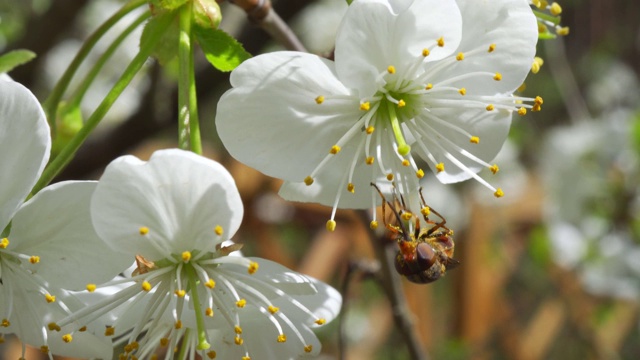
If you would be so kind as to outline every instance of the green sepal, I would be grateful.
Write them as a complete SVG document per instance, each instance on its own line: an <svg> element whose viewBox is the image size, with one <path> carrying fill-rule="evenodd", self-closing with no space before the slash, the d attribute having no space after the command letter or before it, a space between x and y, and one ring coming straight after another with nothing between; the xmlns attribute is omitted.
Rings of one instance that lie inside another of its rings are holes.
<svg viewBox="0 0 640 360"><path fill-rule="evenodd" d="M166 19L170 18L171 23L164 33L153 51L152 56L156 58L163 66L166 65L176 58L178 53L179 26L178 19L178 11L174 11L170 12L166 12L153 17L146 24L142 33L140 43L144 43L149 37L152 32L158 31L159 24L163 24Z"/></svg>
<svg viewBox="0 0 640 360"><path fill-rule="evenodd" d="M16 67L24 64L30 61L36 57L35 53L31 51L23 49L17 49L19 50L14 50L0 56L0 73L6 73L12 70Z"/></svg>
<svg viewBox="0 0 640 360"><path fill-rule="evenodd" d="M250 58L251 56L238 41L223 31L218 29L204 29L198 26L194 26L193 30L196 38L202 49L208 61L217 69L224 72L228 72L234 69L244 61Z"/></svg>
<svg viewBox="0 0 640 360"><path fill-rule="evenodd" d="M149 1L154 11L161 10L159 11L166 10L171 11L176 9L185 4L185 3L190 0L151 0Z"/></svg>

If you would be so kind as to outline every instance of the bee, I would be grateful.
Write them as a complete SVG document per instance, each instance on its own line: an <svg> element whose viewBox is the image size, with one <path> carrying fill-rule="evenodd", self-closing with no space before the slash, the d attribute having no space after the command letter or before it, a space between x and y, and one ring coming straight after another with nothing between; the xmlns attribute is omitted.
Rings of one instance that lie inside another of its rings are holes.
<svg viewBox="0 0 640 360"><path fill-rule="evenodd" d="M377 186L371 183L381 196L382 200L382 209L384 225L394 236L399 248L394 261L397 272L405 277L411 282L425 284L433 282L445 275L446 271L456 267L461 263L453 258L454 250L453 230L445 226L446 221L442 215L427 206L422 193L422 188L419 189L420 203L421 208L420 212L426 224L434 224L431 228L420 228L419 218L408 211L403 198L397 195L394 188L394 204L388 201ZM385 214L387 204L390 208L399 225L388 224ZM429 219L430 212L441 218L441 222L435 222ZM415 217L415 224L411 225ZM409 231L412 226L414 231Z"/></svg>

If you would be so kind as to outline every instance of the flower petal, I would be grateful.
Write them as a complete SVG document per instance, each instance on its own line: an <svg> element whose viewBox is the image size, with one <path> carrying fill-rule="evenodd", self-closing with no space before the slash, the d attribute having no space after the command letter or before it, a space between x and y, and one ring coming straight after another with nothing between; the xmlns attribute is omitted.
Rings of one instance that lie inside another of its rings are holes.
<svg viewBox="0 0 640 360"><path fill-rule="evenodd" d="M294 181L302 181L327 154L329 150L340 138L361 116L357 99L344 98L350 93L336 78L333 63L314 55L294 52L278 52L261 55L245 61L232 73L231 83L234 87L223 95L218 104L216 124L219 135L227 150L238 160L268 175ZM327 100L321 104L316 103L317 96L324 96ZM340 96L340 99L331 100L330 96Z"/></svg>
<svg viewBox="0 0 640 360"><path fill-rule="evenodd" d="M43 111L38 101L30 91L20 84L12 81L0 80L0 154L3 154L0 163L0 223L2 230L7 225L36 182L48 160L51 143L48 125Z"/></svg>
<svg viewBox="0 0 640 360"><path fill-rule="evenodd" d="M422 49L434 46L439 38L443 37L445 42L443 47L435 47L429 57L429 61L438 60L452 53L457 47L460 41L462 25L459 9L454 1L424 0L409 2L405 1L401 4L384 0L360 0L351 4L339 29L335 48L336 70L339 78L347 87L358 89L361 97L371 97L377 90L376 77L390 65L403 69L422 59Z"/></svg>
<svg viewBox="0 0 640 360"><path fill-rule="evenodd" d="M95 191L91 204L92 220L98 234L113 248L133 254L139 254L151 261L170 257L171 255L193 250L214 251L217 244L230 237L238 230L243 214L242 202L232 177L222 165L193 153L176 149L156 151L147 163L132 156L123 156L113 161L106 169ZM218 225L223 231L222 235L215 232ZM145 227L148 233L142 233Z"/></svg>
<svg viewBox="0 0 640 360"><path fill-rule="evenodd" d="M468 95L481 94L493 95L500 93L511 93L521 85L529 72L534 58L538 38L537 21L531 10L530 6L524 1L498 0L488 2L480 1L464 1L458 0L463 19L462 40L456 52L468 53L476 48L480 51L465 57L463 61L457 61L446 67L439 70L430 81L434 83L463 74L481 71L502 74L502 80L494 81L490 78L476 78L462 80L449 84L455 87L465 87ZM495 50L488 53L488 49L491 44L495 44Z"/></svg>
<svg viewBox="0 0 640 360"><path fill-rule="evenodd" d="M13 219L10 237L12 250L29 255L37 255L40 259L39 264L26 264L33 272L45 277L51 286L77 290L84 289L87 283L101 283L111 279L132 264L135 259L131 255L113 252L98 236L92 226L89 210L89 203L98 182L67 181L48 186L22 206Z"/></svg>

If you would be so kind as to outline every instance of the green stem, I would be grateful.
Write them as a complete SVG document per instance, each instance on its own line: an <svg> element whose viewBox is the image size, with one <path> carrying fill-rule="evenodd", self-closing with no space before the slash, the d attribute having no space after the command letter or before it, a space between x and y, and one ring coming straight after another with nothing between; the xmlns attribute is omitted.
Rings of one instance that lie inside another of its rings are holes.
<svg viewBox="0 0 640 360"><path fill-rule="evenodd" d="M190 132L191 151L202 156L202 144L199 124L198 107L196 89L194 65L193 52L192 50L190 54L189 75L189 83L190 81L189 91Z"/></svg>
<svg viewBox="0 0 640 360"><path fill-rule="evenodd" d="M560 16L555 16L536 10L532 10L535 16L539 19L553 23L554 25L558 25L559 24L561 20Z"/></svg>
<svg viewBox="0 0 640 360"><path fill-rule="evenodd" d="M151 16L150 11L146 11L141 15L117 37L104 53L100 57L96 62L93 67L85 77L80 85L74 93L69 103L69 108L73 108L79 106L87 91L90 86L108 60L110 59L115 51L128 36L143 22Z"/></svg>
<svg viewBox="0 0 640 360"><path fill-rule="evenodd" d="M43 107L54 136L56 132L56 117L57 109L62 98L69 85L72 78L74 76L81 64L98 41L114 24L127 14L148 1L144 0L131 0L97 29L85 42L48 97L44 102Z"/></svg>
<svg viewBox="0 0 640 360"><path fill-rule="evenodd" d="M149 35L141 45L140 50L128 66L110 91L100 104L87 120L85 124L69 143L64 147L60 153L47 167L33 189L30 196L32 196L43 188L68 164L77 150L103 118L110 108L144 64L152 52L173 19L171 16L162 16L155 18L156 22L152 30L149 30Z"/></svg>
<svg viewBox="0 0 640 360"><path fill-rule="evenodd" d="M192 301L196 320L196 326L198 337L198 344L197 346L198 350L206 350L210 348L210 345L207 340L206 328L204 322L202 307L198 292L197 283L198 277L193 266L189 265L184 267L185 269L189 283L190 291L190 297Z"/></svg>
<svg viewBox="0 0 640 360"><path fill-rule="evenodd" d="M178 50L179 68L178 91L178 145L180 149L189 150L191 137L190 132L191 128L190 123L191 119L190 102L190 68L192 58L191 35L191 26L192 4L189 2L179 9L179 46Z"/></svg>

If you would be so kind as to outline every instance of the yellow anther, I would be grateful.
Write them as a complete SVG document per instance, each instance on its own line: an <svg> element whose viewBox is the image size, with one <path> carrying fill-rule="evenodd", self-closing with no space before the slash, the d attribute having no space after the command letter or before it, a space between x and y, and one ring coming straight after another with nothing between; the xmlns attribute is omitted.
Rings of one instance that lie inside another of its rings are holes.
<svg viewBox="0 0 640 360"><path fill-rule="evenodd" d="M5 318L4 318L1 323L0 326L5 327L5 328L10 326L11 325L9 320Z"/></svg>
<svg viewBox="0 0 640 360"><path fill-rule="evenodd" d="M536 96L534 100L534 103L538 105L542 105L543 103L544 102L542 97L538 96Z"/></svg>
<svg viewBox="0 0 640 360"><path fill-rule="evenodd" d="M425 87L425 90L429 90L433 88L433 84L432 83L428 83Z"/></svg>
<svg viewBox="0 0 640 360"><path fill-rule="evenodd" d="M307 176L304 180L304 182L307 186L311 186L309 185L313 184L314 180L311 176Z"/></svg>
<svg viewBox="0 0 640 360"><path fill-rule="evenodd" d="M115 328L111 326L106 326L104 334L104 336L113 336L115 333Z"/></svg>
<svg viewBox="0 0 640 360"><path fill-rule="evenodd" d="M250 356L242 356L241 360L251 360Z"/></svg>
<svg viewBox="0 0 640 360"><path fill-rule="evenodd" d="M84 326L79 329L78 330L79 332L83 332L87 330L87 328L88 327Z"/></svg>
<svg viewBox="0 0 640 360"><path fill-rule="evenodd" d="M425 57L429 56L430 54L430 50L426 48L425 47L422 51L422 56Z"/></svg>
<svg viewBox="0 0 640 360"><path fill-rule="evenodd" d="M90 283L86 285L86 290L89 292L94 292L96 290L97 286L96 284Z"/></svg>
<svg viewBox="0 0 640 360"><path fill-rule="evenodd" d="M215 282L212 278L208 279L206 283L204 284L207 288L211 289L215 288Z"/></svg>
<svg viewBox="0 0 640 360"><path fill-rule="evenodd" d="M47 302L48 303L52 303L56 301L56 297L50 294L45 294L45 299Z"/></svg>
<svg viewBox="0 0 640 360"><path fill-rule="evenodd" d="M183 325L181 321L182 320L177 320L174 325L174 328L177 329L181 329Z"/></svg>
<svg viewBox="0 0 640 360"><path fill-rule="evenodd" d="M466 96L466 88L460 88L458 91L460 95L464 96L465 94Z"/></svg>
<svg viewBox="0 0 640 360"><path fill-rule="evenodd" d="M40 262L40 257L35 255L30 257L29 261L31 264L35 264Z"/></svg>
<svg viewBox="0 0 640 360"><path fill-rule="evenodd" d="M371 125L370 125L365 129L367 130L365 130L368 135L372 134L375 130L375 127Z"/></svg>
<svg viewBox="0 0 640 360"><path fill-rule="evenodd" d="M431 212L430 213L430 208L427 206L426 206L422 208L421 209L420 211L423 216L429 216Z"/></svg>
<svg viewBox="0 0 640 360"><path fill-rule="evenodd" d="M406 167L410 166L410 161L406 159L403 159L402 161L402 165Z"/></svg>
<svg viewBox="0 0 640 360"><path fill-rule="evenodd" d="M0 249L6 249L8 246L10 242L9 242L8 238L5 237L0 240Z"/></svg>
<svg viewBox="0 0 640 360"><path fill-rule="evenodd" d="M374 162L374 157L370 156L365 159L365 163L368 165L372 165Z"/></svg>
<svg viewBox="0 0 640 360"><path fill-rule="evenodd" d="M504 195L504 193L501 188L499 188L494 192L494 196L497 198L503 197Z"/></svg>
<svg viewBox="0 0 640 360"><path fill-rule="evenodd" d="M241 299L236 302L236 306L239 308L243 308L245 307L247 302L246 301L245 299Z"/></svg>
<svg viewBox="0 0 640 360"><path fill-rule="evenodd" d="M543 34L548 32L548 29L546 25L542 23L539 22L538 25L538 32L539 34Z"/></svg>
<svg viewBox="0 0 640 360"><path fill-rule="evenodd" d="M556 34L560 36L567 36L569 34L570 30L570 28L568 27L561 27L557 29L556 30Z"/></svg>
<svg viewBox="0 0 640 360"><path fill-rule="evenodd" d="M49 347L45 345L41 346L40 349L41 353L46 354L50 353L49 352Z"/></svg>
<svg viewBox="0 0 640 360"><path fill-rule="evenodd" d="M62 336L62 340L66 343L70 343L73 339L72 335L70 334L66 334Z"/></svg>
<svg viewBox="0 0 640 360"><path fill-rule="evenodd" d="M206 353L207 357L210 359L215 359L217 355L215 351L210 351Z"/></svg>
<svg viewBox="0 0 640 360"><path fill-rule="evenodd" d="M365 111L371 110L370 109L370 102L365 102L360 104L360 110Z"/></svg>
<svg viewBox="0 0 640 360"><path fill-rule="evenodd" d="M526 83L522 83L517 89L518 92L524 92L526 89L527 88Z"/></svg>
<svg viewBox="0 0 640 360"><path fill-rule="evenodd" d="M535 62L534 61L531 67L531 71L533 74L537 74L539 72L540 68L540 67L539 63Z"/></svg>
<svg viewBox="0 0 640 360"><path fill-rule="evenodd" d="M50 331L59 331L61 330L60 326L58 326L55 322L51 322L50 324L49 322L47 326ZM4 326L4 321L3 319L3 325L1 326Z"/></svg>
<svg viewBox="0 0 640 360"><path fill-rule="evenodd" d="M423 170L422 169L418 169L416 172L416 175L418 179L420 179L424 177L424 175L425 175Z"/></svg>
<svg viewBox="0 0 640 360"><path fill-rule="evenodd" d="M398 102L397 106L400 108L404 107L405 105L406 107L406 102L404 100L400 99Z"/></svg>
<svg viewBox="0 0 640 360"><path fill-rule="evenodd" d="M523 107L520 107L517 112L520 116L522 116L526 115L527 111L527 109Z"/></svg>
<svg viewBox="0 0 640 360"><path fill-rule="evenodd" d="M460 52L456 55L456 60L459 61L460 61L464 60L465 56L464 57L464 53Z"/></svg>
<svg viewBox="0 0 640 360"><path fill-rule="evenodd" d="M387 180L392 181L394 180L394 174L390 173L386 175Z"/></svg>
<svg viewBox="0 0 640 360"><path fill-rule="evenodd" d="M148 281L144 281L141 286L143 291L148 292L151 290L152 286Z"/></svg>
<svg viewBox="0 0 640 360"><path fill-rule="evenodd" d="M492 104L490 104L486 106L486 110L489 111L493 111L495 108L496 107Z"/></svg>
<svg viewBox="0 0 640 360"><path fill-rule="evenodd" d="M348 183L347 186L347 191L351 193L355 193L355 185L352 183Z"/></svg>
<svg viewBox="0 0 640 360"><path fill-rule="evenodd" d="M149 232L149 228L147 227L143 226L139 228L139 234L144 236L145 234L146 236Z"/></svg>
<svg viewBox="0 0 640 360"><path fill-rule="evenodd" d="M214 315L214 310L211 308L209 307L205 309L205 316L209 317L213 317Z"/></svg>
<svg viewBox="0 0 640 360"><path fill-rule="evenodd" d="M339 151L340 153L341 147L337 145L333 145L330 150L329 153L334 155L338 153Z"/></svg>
<svg viewBox="0 0 640 360"><path fill-rule="evenodd" d="M248 267L248 272L249 274L253 274L258 270L259 266L260 265L256 262L251 261Z"/></svg>
<svg viewBox="0 0 640 360"><path fill-rule="evenodd" d="M311 345L308 345L304 346L304 351L307 353L311 353L313 349L313 346Z"/></svg>
<svg viewBox="0 0 640 360"><path fill-rule="evenodd" d="M541 105L537 104L536 105L535 103L531 109L532 112L537 112L541 111Z"/></svg>
<svg viewBox="0 0 640 360"><path fill-rule="evenodd" d="M243 344L243 340L240 336L236 336L234 340L235 344L237 345L241 345Z"/></svg>
<svg viewBox="0 0 640 360"><path fill-rule="evenodd" d="M322 104L324 102L325 98L324 96L320 95L315 98L315 102L318 104Z"/></svg>
<svg viewBox="0 0 640 360"><path fill-rule="evenodd" d="M541 8L542 5L540 0L532 0L532 2L531 0L532 4L539 8Z"/></svg>
<svg viewBox="0 0 640 360"><path fill-rule="evenodd" d="M214 229L215 234L219 236L221 236L224 232L223 228L221 227L223 226L217 225L216 225Z"/></svg>
<svg viewBox="0 0 640 360"><path fill-rule="evenodd" d="M370 229L374 230L378 228L378 224L379 225L377 221L373 220L370 223Z"/></svg>
<svg viewBox="0 0 640 360"><path fill-rule="evenodd" d="M436 164L435 167L438 173L444 171L445 167L444 168L444 163L441 162L441 163Z"/></svg>
<svg viewBox="0 0 640 360"><path fill-rule="evenodd" d="M493 165L489 167L490 171L494 174L496 174L499 170L499 168L497 164L493 164Z"/></svg>
<svg viewBox="0 0 640 360"><path fill-rule="evenodd" d="M279 310L279 308L272 305L268 305L270 306L266 309L270 312L268 313L274 314L278 312Z"/></svg>
<svg viewBox="0 0 640 360"><path fill-rule="evenodd" d="M170 340L171 339L165 338L161 338L160 341L160 345L163 347L167 346L169 344Z"/></svg>
<svg viewBox="0 0 640 360"><path fill-rule="evenodd" d="M561 14L562 13L562 9L560 5L557 3L555 2L551 4L550 8L550 12L553 16L557 16Z"/></svg>
<svg viewBox="0 0 640 360"><path fill-rule="evenodd" d="M190 251L184 251L181 255L183 262L187 262L191 259L191 255L192 256Z"/></svg>
<svg viewBox="0 0 640 360"><path fill-rule="evenodd" d="M393 65L389 65L387 68L387 72L390 74L394 74L396 71L395 67Z"/></svg>
<svg viewBox="0 0 640 360"><path fill-rule="evenodd" d="M331 219L326 222L326 230L333 232L335 229L337 224L336 223L334 220Z"/></svg>
<svg viewBox="0 0 640 360"><path fill-rule="evenodd" d="M496 47L496 45L497 44L493 43L489 45L488 52L490 53L494 51L495 51Z"/></svg>
<svg viewBox="0 0 640 360"><path fill-rule="evenodd" d="M495 81L499 81L502 80L502 74L500 73L496 73L493 78Z"/></svg>
<svg viewBox="0 0 640 360"><path fill-rule="evenodd" d="M238 325L237 324L234 328L234 332L239 335L240 334L242 334L243 330L242 332L242 328Z"/></svg>
<svg viewBox="0 0 640 360"><path fill-rule="evenodd" d="M326 323L326 319L322 318L319 318L314 322L318 325L324 325Z"/></svg>
<svg viewBox="0 0 640 360"><path fill-rule="evenodd" d="M286 342L287 339L285 334L280 334L277 338L277 342L282 343Z"/></svg>
<svg viewBox="0 0 640 360"><path fill-rule="evenodd" d="M443 47L445 44L444 39L445 38L441 37L437 40L437 44L439 47Z"/></svg>
<svg viewBox="0 0 640 360"><path fill-rule="evenodd" d="M179 290L175 290L174 294L179 297L182 298L186 295L186 291L182 289L177 289Z"/></svg>
<svg viewBox="0 0 640 360"><path fill-rule="evenodd" d="M406 211L401 214L401 218L406 221L408 221L412 219L413 218L413 214L410 212Z"/></svg>
<svg viewBox="0 0 640 360"><path fill-rule="evenodd" d="M478 144L480 140L479 137L475 136L472 136L470 139L470 143L477 144Z"/></svg>

